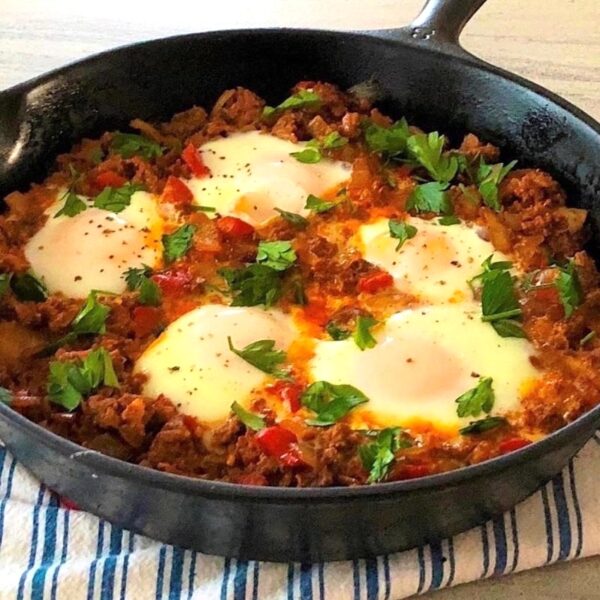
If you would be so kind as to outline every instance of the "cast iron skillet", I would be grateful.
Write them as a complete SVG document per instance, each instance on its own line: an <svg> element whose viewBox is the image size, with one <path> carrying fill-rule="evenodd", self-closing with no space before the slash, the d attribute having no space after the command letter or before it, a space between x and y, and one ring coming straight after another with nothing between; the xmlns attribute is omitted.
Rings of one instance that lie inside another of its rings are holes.
<svg viewBox="0 0 600 600"><path fill-rule="evenodd" d="M163 119L194 104L211 105L222 90L242 84L275 103L287 96L290 87L299 80L325 80L347 87L375 76L385 92L384 108L421 126L457 135L469 131L501 146L507 155L548 170L566 187L572 204L590 210L590 224L596 237L600 230L600 126L573 106L537 86L482 62L459 48L458 33L485 0L430 0L417 20L409 28L359 34L304 30L245 30L188 35L147 42L103 53L0 93L0 196L43 177L58 152L67 150L76 139L125 126L132 117ZM120 525L151 537L207 553L273 561L316 561L354 558L398 551L455 534L514 506L560 470L600 425L600 406L533 446L482 464L423 479L353 488L305 489L261 488L198 480L165 474L115 460L61 439L0 404L0 436L16 457L47 485L89 511Z"/></svg>

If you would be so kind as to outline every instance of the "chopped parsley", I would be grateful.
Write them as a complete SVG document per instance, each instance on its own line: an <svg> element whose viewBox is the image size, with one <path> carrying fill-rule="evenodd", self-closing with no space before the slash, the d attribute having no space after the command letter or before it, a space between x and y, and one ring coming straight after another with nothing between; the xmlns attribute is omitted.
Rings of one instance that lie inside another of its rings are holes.
<svg viewBox="0 0 600 600"><path fill-rule="evenodd" d="M283 271L287 269L295 263L297 256L290 241L273 241L269 242L261 241L258 246L256 262L269 267L277 271Z"/></svg>
<svg viewBox="0 0 600 600"><path fill-rule="evenodd" d="M49 377L47 388L49 398L53 403L58 404L71 411L78 407L84 397L88 395L103 385L115 388L119 386L110 355L105 348L99 348L90 352L84 359L73 362L52 361L49 366Z"/></svg>
<svg viewBox="0 0 600 600"><path fill-rule="evenodd" d="M445 136L441 135L437 132L432 132L428 134L422 133L416 134L409 137L406 144L409 156L417 162L420 166L424 167L435 182L448 183L454 178L457 173L459 165L457 157L443 152L443 150L446 140Z"/></svg>
<svg viewBox="0 0 600 600"><path fill-rule="evenodd" d="M118 188L114 188L110 186L105 187L94 199L93 206L105 210L116 213L120 212L130 205L132 195L136 192L144 189L144 185L128 183Z"/></svg>
<svg viewBox="0 0 600 600"><path fill-rule="evenodd" d="M368 402L368 398L359 390L351 385L343 384L338 385L332 384L326 381L318 381L311 384L301 396L301 404L316 413L315 418L307 420L307 424L317 426L326 426L331 425L338 421L346 415L355 407L361 404Z"/></svg>
<svg viewBox="0 0 600 600"><path fill-rule="evenodd" d="M363 351L368 348L372 348L376 346L377 342L370 331L379 322L373 318L374 317L359 315L356 321L356 326L353 338L357 346Z"/></svg>
<svg viewBox="0 0 600 600"><path fill-rule="evenodd" d="M263 418L253 413L248 411L242 407L239 403L235 402L231 406L231 410L237 417L246 427L255 431L259 431L265 427L265 422Z"/></svg>
<svg viewBox="0 0 600 600"><path fill-rule="evenodd" d="M318 108L321 103L321 97L316 93L309 90L302 90L297 93L289 97L285 100L275 107L265 106L262 114L263 118L270 118L276 116L285 110L307 108Z"/></svg>
<svg viewBox="0 0 600 600"><path fill-rule="evenodd" d="M438 219L438 223L443 226L450 226L458 224L462 223L461 222L459 218L453 215L449 215L447 216L443 216Z"/></svg>
<svg viewBox="0 0 600 600"><path fill-rule="evenodd" d="M157 143L144 136L136 134L116 132L113 136L111 143L111 150L126 159L136 155L148 160L162 156L163 152L163 148Z"/></svg>
<svg viewBox="0 0 600 600"><path fill-rule="evenodd" d="M187 253L191 246L197 227L192 224L185 224L170 234L166 234L162 236L163 252L164 259L166 263L170 263L181 258Z"/></svg>
<svg viewBox="0 0 600 600"><path fill-rule="evenodd" d="M288 378L288 372L280 368L280 365L286 361L286 354L284 351L275 349L275 341L266 339L250 343L242 349L234 348L231 337L227 337L228 345L230 350L244 360L261 371L279 378Z"/></svg>
<svg viewBox="0 0 600 600"><path fill-rule="evenodd" d="M158 306L161 302L161 291L158 285L150 278L152 271L149 266L144 265L140 268L130 268L125 272L124 277L127 284L127 288L131 291L138 291L138 297L141 304L152 306Z"/></svg>
<svg viewBox="0 0 600 600"><path fill-rule="evenodd" d="M54 218L61 216L73 217L87 209L87 204L76 194L70 189L65 192L60 201L64 200L64 205L54 216Z"/></svg>
<svg viewBox="0 0 600 600"><path fill-rule="evenodd" d="M293 157L298 161L302 163L310 164L314 164L320 162L322 158L322 154L317 141L315 140L310 140L301 151L293 152L289 155Z"/></svg>
<svg viewBox="0 0 600 600"><path fill-rule="evenodd" d="M107 316L110 312L110 308L100 303L97 299L96 292L92 291L88 296L84 305L71 323L72 332L77 335L84 334L97 334L105 333L106 329L105 325Z"/></svg>
<svg viewBox="0 0 600 600"><path fill-rule="evenodd" d="M507 422L505 418L496 416L486 416L485 418L471 422L466 426L459 430L460 434L465 435L478 434L506 424Z"/></svg>
<svg viewBox="0 0 600 600"><path fill-rule="evenodd" d="M486 164L482 158L475 173L475 183L477 184L479 192L485 204L490 208L498 212L502 207L499 200L499 185L509 172L515 166L517 161L512 161L505 166L501 163L490 165Z"/></svg>
<svg viewBox="0 0 600 600"><path fill-rule="evenodd" d="M373 483L383 481L387 476L390 467L395 460L395 453L402 448L407 448L412 445L409 439L403 435L400 428L395 427L372 432L375 436L374 440L359 447L358 450L359 456L364 467L369 473L368 483Z"/></svg>
<svg viewBox="0 0 600 600"><path fill-rule="evenodd" d="M262 304L269 308L281 297L281 281L279 272L266 265L258 264L251 264L245 267L237 268L221 268L218 273L224 278L233 295L232 306L253 306Z"/></svg>
<svg viewBox="0 0 600 600"><path fill-rule="evenodd" d="M340 327L333 321L330 321L326 326L326 331L332 339L336 341L340 341L346 339L351 336L351 331Z"/></svg>
<svg viewBox="0 0 600 600"><path fill-rule="evenodd" d="M414 188L409 197L407 204L407 210L419 213L426 213L430 212L445 215L451 215L453 211L453 207L448 192L449 183L443 183L435 181L418 185Z"/></svg>
<svg viewBox="0 0 600 600"><path fill-rule="evenodd" d="M12 393L7 389L1 386L0 387L0 403L2 403L6 405L10 405L12 402Z"/></svg>
<svg viewBox="0 0 600 600"><path fill-rule="evenodd" d="M492 410L495 398L492 386L492 378L486 377L480 380L477 386L464 393L455 400L457 404L457 415L462 418L470 416L477 417L483 412L488 413Z"/></svg>
<svg viewBox="0 0 600 600"><path fill-rule="evenodd" d="M336 131L332 131L324 137L320 143L323 149L332 149L339 148L344 146L348 143L348 139L346 137L342 136Z"/></svg>
<svg viewBox="0 0 600 600"><path fill-rule="evenodd" d="M377 153L388 159L397 157L406 151L407 143L410 133L406 119L403 118L389 127L385 127L369 122L364 131L365 141L369 150Z"/></svg>
<svg viewBox="0 0 600 600"><path fill-rule="evenodd" d="M10 286L17 299L24 301L43 302L48 296L48 291L43 282L35 277L32 273L27 273L13 274L10 278Z"/></svg>
<svg viewBox="0 0 600 600"><path fill-rule="evenodd" d="M416 236L417 228L400 220L394 219L390 219L388 222L389 232L391 237L397 239L398 243L396 247L396 252L400 249L406 241Z"/></svg>
<svg viewBox="0 0 600 600"><path fill-rule="evenodd" d="M282 218L288 222L294 227L299 230L305 229L309 223L308 219L296 213L294 213L275 207L274 210L278 212Z"/></svg>
<svg viewBox="0 0 600 600"><path fill-rule="evenodd" d="M565 316L568 318L572 315L576 308L580 306L583 301L583 292L574 262L571 259L566 266L558 266L559 274L555 281L555 285L558 292L561 303L564 309Z"/></svg>
<svg viewBox="0 0 600 600"><path fill-rule="evenodd" d="M315 213L322 213L328 211L336 206L336 202L327 201L320 198L312 194L308 196L304 209L309 209Z"/></svg>

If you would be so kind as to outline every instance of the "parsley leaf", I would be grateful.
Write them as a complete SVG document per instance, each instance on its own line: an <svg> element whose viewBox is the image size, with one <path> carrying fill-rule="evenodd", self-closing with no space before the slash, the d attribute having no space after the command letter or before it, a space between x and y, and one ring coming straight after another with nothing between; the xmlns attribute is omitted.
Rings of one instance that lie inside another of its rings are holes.
<svg viewBox="0 0 600 600"><path fill-rule="evenodd" d="M389 233L392 238L398 239L398 243L395 250L398 251L406 241L415 237L418 228L399 220L395 219L391 219L388 221Z"/></svg>
<svg viewBox="0 0 600 600"><path fill-rule="evenodd" d="M278 271L284 271L296 262L297 256L290 241L275 241L269 242L261 241L258 246L256 262L272 268Z"/></svg>
<svg viewBox="0 0 600 600"><path fill-rule="evenodd" d="M393 158L406 151L407 141L410 134L407 121L403 118L387 128L370 122L365 129L365 141L367 146L370 151L381 154L386 158Z"/></svg>
<svg viewBox="0 0 600 600"><path fill-rule="evenodd" d="M496 321L502 319L507 319L521 315L522 311L514 289L513 278L508 271L495 269L488 272L484 277L482 281L482 291L481 298L483 315L482 320L486 322Z"/></svg>
<svg viewBox="0 0 600 600"><path fill-rule="evenodd" d="M275 340L260 340L249 344L242 349L236 349L233 345L231 337L227 336L228 344L230 350L244 360L253 366L262 371L280 378L284 378L288 377L288 373L279 367L286 359L286 353L281 350L275 350Z"/></svg>
<svg viewBox="0 0 600 600"><path fill-rule="evenodd" d="M464 435L477 434L487 431L507 423L506 419L502 417L490 416L486 416L485 418L471 422L466 426L459 430L460 434Z"/></svg>
<svg viewBox="0 0 600 600"><path fill-rule="evenodd" d="M90 334L105 333L106 329L105 325L106 319L110 311L109 307L98 302L95 292L92 291L88 296L86 302L74 319L71 324L72 330L76 335L83 334Z"/></svg>
<svg viewBox="0 0 600 600"><path fill-rule="evenodd" d="M373 441L360 446L358 449L359 456L364 467L369 473L368 483L380 482L385 479L391 466L395 459L395 454L399 449L410 447L411 443L407 438L401 435L401 429L396 427L394 428L387 428L379 431Z"/></svg>
<svg viewBox="0 0 600 600"><path fill-rule="evenodd" d="M348 143L348 139L346 137L342 136L336 131L332 131L324 137L321 143L322 148L327 149L333 149L342 147Z"/></svg>
<svg viewBox="0 0 600 600"><path fill-rule="evenodd" d="M477 386L464 393L455 400L457 404L457 414L460 418L470 416L475 417L479 416L482 412L489 413L493 407L495 398L492 386L492 378L486 377L480 380Z"/></svg>
<svg viewBox="0 0 600 600"><path fill-rule="evenodd" d="M90 352L83 361L79 360L72 362L52 361L49 366L50 371L47 390L50 401L60 405L70 411L74 410L86 396L102 385L115 388L119 386L110 355L104 348L99 348Z"/></svg>
<svg viewBox="0 0 600 600"><path fill-rule="evenodd" d="M501 337L527 338L521 324L517 321L513 319L499 319L490 323L495 330Z"/></svg>
<svg viewBox="0 0 600 600"><path fill-rule="evenodd" d="M312 210L315 213L320 213L325 212L331 209L336 206L336 202L327 201L320 198L312 194L311 193L308 197L304 208Z"/></svg>
<svg viewBox="0 0 600 600"><path fill-rule="evenodd" d="M56 218L63 215L69 217L73 217L87 209L87 204L76 194L70 189L62 196L61 200L64 200L64 205L53 217Z"/></svg>
<svg viewBox="0 0 600 600"><path fill-rule="evenodd" d="M448 215L450 216L445 216L441 217L438 219L438 223L443 226L449 226L454 225L462 223L461 222L459 218L453 215Z"/></svg>
<svg viewBox="0 0 600 600"><path fill-rule="evenodd" d="M340 341L346 339L351 336L351 331L342 328L337 325L334 321L330 321L326 326L326 331L332 339L336 341Z"/></svg>
<svg viewBox="0 0 600 600"><path fill-rule="evenodd" d="M271 306L281 297L281 282L278 271L262 264L252 264L245 267L235 269L231 268L221 268L218 273L223 276L233 294L232 306L253 306L263 304L267 307Z"/></svg>
<svg viewBox="0 0 600 600"><path fill-rule="evenodd" d="M322 158L322 155L320 149L316 140L312 140L306 144L303 150L295 152L290 153L290 156L294 157L298 161L302 163L309 164L314 164L320 162Z"/></svg>
<svg viewBox="0 0 600 600"><path fill-rule="evenodd" d="M95 198L93 204L94 207L116 213L118 213L125 209L130 204L132 195L136 192L144 189L143 185L137 184L128 183L118 188L114 188L109 186L105 187Z"/></svg>
<svg viewBox="0 0 600 600"><path fill-rule="evenodd" d="M310 222L306 218L296 213L289 212L275 207L274 210L278 212L282 218L291 224L297 229L301 230L306 228Z"/></svg>
<svg viewBox="0 0 600 600"><path fill-rule="evenodd" d="M161 291L158 285L150 277L152 270L147 265L140 268L129 268L124 275L129 291L139 291L139 300L141 304L153 306L158 306L161 301Z"/></svg>
<svg viewBox="0 0 600 600"><path fill-rule="evenodd" d="M368 402L369 399L358 389L350 385L345 384L335 385L325 381L318 381L311 384L301 396L301 404L316 413L316 418L307 420L307 424L317 426L325 426L332 425L346 415L355 407L361 404Z"/></svg>
<svg viewBox="0 0 600 600"><path fill-rule="evenodd" d="M431 177L438 182L447 183L451 181L455 176L458 170L458 161L455 156L444 154L443 150L446 140L445 136L441 135L437 132L432 132L428 134L420 133L410 136L407 141L407 149L409 154L415 161L426 169Z"/></svg>
<svg viewBox="0 0 600 600"><path fill-rule="evenodd" d="M449 215L453 213L453 207L449 195L447 191L449 187L447 183L441 183L436 181L418 185L414 188L409 197L407 204L407 210L419 213L426 212L431 212Z"/></svg>
<svg viewBox="0 0 600 600"><path fill-rule="evenodd" d="M5 405L10 405L12 401L12 393L7 389L1 386L0 387L0 403L7 404Z"/></svg>
<svg viewBox="0 0 600 600"><path fill-rule="evenodd" d="M48 292L43 282L30 273L23 273L19 274L14 274L10 279L10 285L13 292L19 300L24 301L43 302L48 296Z"/></svg>
<svg viewBox="0 0 600 600"><path fill-rule="evenodd" d="M499 185L511 169L516 165L516 161L512 161L505 166L501 163L489 165L482 159L479 163L477 170L475 174L475 179L480 193L486 205L496 211L500 211L502 207L499 200L498 193Z"/></svg>
<svg viewBox="0 0 600 600"><path fill-rule="evenodd" d="M8 273L1 273L0 276L0 297L4 295L8 290L10 286L12 275Z"/></svg>
<svg viewBox="0 0 600 600"><path fill-rule="evenodd" d="M575 310L583 301L583 292L575 266L574 261L570 261L565 267L559 267L559 274L555 281L555 285L557 290L567 318L571 316Z"/></svg>
<svg viewBox="0 0 600 600"><path fill-rule="evenodd" d="M269 118L277 115L283 111L291 109L312 108L318 108L321 103L321 97L316 93L309 90L302 90L291 96L275 107L265 106L262 114L263 118Z"/></svg>
<svg viewBox="0 0 600 600"><path fill-rule="evenodd" d="M143 159L150 160L162 156L163 150L160 145L144 136L136 134L116 132L113 136L111 143L111 149L116 153L127 159L135 155L141 156Z"/></svg>
<svg viewBox="0 0 600 600"><path fill-rule="evenodd" d="M253 413L246 410L238 403L234 402L231 406L231 410L246 427L255 431L259 431L265 427L265 422L263 418Z"/></svg>
<svg viewBox="0 0 600 600"><path fill-rule="evenodd" d="M163 252L164 259L166 263L170 263L184 256L191 247L194 235L197 229L196 225L190 224L185 224L170 234L166 234L162 236Z"/></svg>
<svg viewBox="0 0 600 600"><path fill-rule="evenodd" d="M372 348L376 346L377 342L371 333L371 328L378 324L377 320L370 316L365 316L359 315L356 321L356 327L353 338L357 346L363 351L368 348Z"/></svg>

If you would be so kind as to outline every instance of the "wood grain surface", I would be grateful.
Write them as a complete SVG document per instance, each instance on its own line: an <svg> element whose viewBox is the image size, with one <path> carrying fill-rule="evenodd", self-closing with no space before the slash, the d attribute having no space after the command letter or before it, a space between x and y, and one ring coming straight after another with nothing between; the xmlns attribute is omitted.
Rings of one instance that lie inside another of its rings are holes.
<svg viewBox="0 0 600 600"><path fill-rule="evenodd" d="M4 89L54 68L103 50L132 42L182 33L230 28L279 26L346 29L390 28L407 24L418 12L423 0L233 0L211 3L201 1L173 0L160 4L151 2L106 0L97 3L78 0L0 0L0 89ZM600 121L600 0L488 0L464 32L462 43L470 51L490 62L537 82L571 101ZM497 580L470 584L432 594L432 600L503 599L551 600L600 598L600 559L594 558L583 561L530 572Z"/></svg>

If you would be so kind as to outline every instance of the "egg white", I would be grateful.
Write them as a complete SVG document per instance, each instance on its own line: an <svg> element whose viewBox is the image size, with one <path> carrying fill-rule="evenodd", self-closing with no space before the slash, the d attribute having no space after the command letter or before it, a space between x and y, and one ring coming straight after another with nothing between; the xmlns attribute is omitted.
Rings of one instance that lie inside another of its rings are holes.
<svg viewBox="0 0 600 600"><path fill-rule="evenodd" d="M316 164L308 164L297 161L290 153L302 151L304 144L295 144L268 134L253 131L235 134L208 142L199 148L204 164L212 171L209 177L193 178L187 182L194 195L195 204L215 207L217 214L237 216L255 226L263 224L278 214L274 208L300 214L306 214L304 207L309 194L320 196L338 187L350 178L351 164L324 158Z"/></svg>
<svg viewBox="0 0 600 600"><path fill-rule="evenodd" d="M401 290L413 294L424 304L431 304L468 301L472 299L472 293L467 282L481 272L481 263L489 256L493 254L495 260L508 260L503 254L495 250L492 244L480 237L476 227L463 222L448 226L440 225L437 219L429 220L409 216L405 222L417 228L416 236L406 241L397 251L398 240L390 236L388 219L381 219L361 226L353 242L360 250L365 259L390 273L394 278L396 287Z"/></svg>
<svg viewBox="0 0 600 600"><path fill-rule="evenodd" d="M369 397L369 402L356 409L354 415L363 416L370 416L383 426L409 426L416 421L429 423L448 430L456 430L468 421L457 416L455 400L462 394L476 386L481 377L492 377L495 396L494 415L501 415L518 407L520 392L535 379L538 373L529 360L534 351L532 345L525 339L500 337L490 325L481 321L479 309L473 303L458 305L450 304L402 311L392 316L379 328L373 331L378 343L374 348L361 351L352 339L341 341L318 341L308 368L314 379L353 385Z"/></svg>
<svg viewBox="0 0 600 600"><path fill-rule="evenodd" d="M34 273L42 279L51 293L60 292L69 297L78 298L86 297L92 289L122 294L127 287L122 274L131 267L140 267L145 264L153 268L160 263L162 254L161 244L162 226L156 200L152 195L142 191L135 192L132 196L130 205L120 212L116 213L92 207L90 199L80 198L88 204L87 209L72 217L55 215L64 205L64 191L58 194L57 199L46 211L47 219L43 226L25 245L25 255Z"/></svg>
<svg viewBox="0 0 600 600"><path fill-rule="evenodd" d="M268 381L269 376L250 364L230 350L227 339L231 337L234 348L241 349L253 342L266 339L275 341L277 349L285 351L295 336L295 330L289 317L277 310L264 310L258 307L231 307L211 304L200 307L184 315L169 325L137 361L135 371L147 375L143 393L153 398L162 393L173 402L181 412L195 417L204 422L211 423L226 419L234 401L247 406L252 391Z"/></svg>

